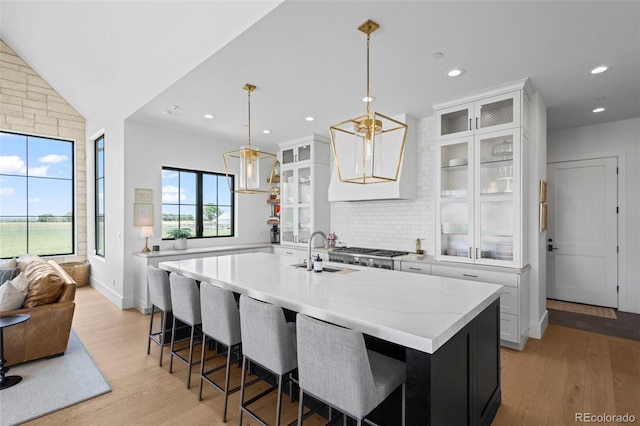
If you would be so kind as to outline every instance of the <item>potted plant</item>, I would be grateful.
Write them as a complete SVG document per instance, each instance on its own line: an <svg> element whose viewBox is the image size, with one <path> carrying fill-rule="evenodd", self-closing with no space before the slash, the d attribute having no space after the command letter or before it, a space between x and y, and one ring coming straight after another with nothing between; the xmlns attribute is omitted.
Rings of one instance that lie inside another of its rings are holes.
<svg viewBox="0 0 640 426"><path fill-rule="evenodd" d="M191 237L191 230L188 228L177 228L169 230L168 235L175 240L174 247L176 249L187 249L187 238Z"/></svg>

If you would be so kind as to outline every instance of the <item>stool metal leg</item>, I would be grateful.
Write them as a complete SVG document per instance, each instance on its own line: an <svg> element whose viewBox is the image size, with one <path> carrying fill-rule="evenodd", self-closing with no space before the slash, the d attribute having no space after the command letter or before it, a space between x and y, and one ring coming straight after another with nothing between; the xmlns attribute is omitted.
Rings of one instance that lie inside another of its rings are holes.
<svg viewBox="0 0 640 426"><path fill-rule="evenodd" d="M153 330L154 314L154 310L155 306L152 304L151 312L150 317L150 321L148 337L147 354L150 354L150 348L152 337Z"/></svg>

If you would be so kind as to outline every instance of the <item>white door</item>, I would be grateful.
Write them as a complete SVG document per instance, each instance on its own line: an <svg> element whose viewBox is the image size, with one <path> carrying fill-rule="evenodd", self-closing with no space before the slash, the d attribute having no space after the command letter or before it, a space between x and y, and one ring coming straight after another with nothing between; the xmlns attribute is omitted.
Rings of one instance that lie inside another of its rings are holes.
<svg viewBox="0 0 640 426"><path fill-rule="evenodd" d="M552 163L547 166L548 189L547 198L548 209L547 252L547 296L554 299L617 308L617 158L608 158Z"/></svg>

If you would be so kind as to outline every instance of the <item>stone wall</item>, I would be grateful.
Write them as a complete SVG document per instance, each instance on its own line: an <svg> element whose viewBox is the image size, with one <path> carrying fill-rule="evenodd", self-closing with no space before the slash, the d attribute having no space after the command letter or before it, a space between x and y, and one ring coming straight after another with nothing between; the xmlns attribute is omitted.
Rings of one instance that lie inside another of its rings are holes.
<svg viewBox="0 0 640 426"><path fill-rule="evenodd" d="M87 217L85 119L4 42L0 39L0 129L19 133L73 140L75 149L75 172L76 254L80 257L87 257Z"/></svg>

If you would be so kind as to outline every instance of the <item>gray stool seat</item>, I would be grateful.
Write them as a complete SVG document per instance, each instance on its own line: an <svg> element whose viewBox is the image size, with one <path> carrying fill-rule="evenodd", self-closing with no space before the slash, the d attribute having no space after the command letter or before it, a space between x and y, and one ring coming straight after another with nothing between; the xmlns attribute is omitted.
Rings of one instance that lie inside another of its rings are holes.
<svg viewBox="0 0 640 426"><path fill-rule="evenodd" d="M200 370L199 400L202 400L202 388L205 381L224 394L222 421L226 422L228 395L238 391L240 387L229 389L230 370L232 359L232 351L236 353L233 363L240 360L241 333L239 309L233 293L206 282L201 282L200 289L200 295L202 322L202 328L204 339L202 347L201 365ZM227 351L217 353L213 358L205 359L207 337L225 346ZM226 368L224 386L220 386L208 376L222 368ZM207 370L205 366L206 362L219 356L226 356L226 363Z"/></svg>
<svg viewBox="0 0 640 426"><path fill-rule="evenodd" d="M255 300L245 295L240 295L240 308L243 360L243 369L241 379L239 424L242 424L243 413L246 413L262 425L268 424L248 408L254 401L277 389L276 426L280 424L282 389L284 381L291 383L292 378L291 374L297 367L296 342L296 328L295 323L287 323L284 313L281 307ZM246 367L249 360L253 363L257 364L277 376L277 387L271 388L248 401L244 401Z"/></svg>
<svg viewBox="0 0 640 426"><path fill-rule="evenodd" d="M297 322L299 399L298 424L302 425L303 397L306 393L351 417L355 418L360 426L365 417L399 387L402 386L402 424L404 424L404 385L406 378L406 368L405 363L373 351L367 350L362 333L324 322L298 313Z"/></svg>
<svg viewBox="0 0 640 426"><path fill-rule="evenodd" d="M187 388L190 388L191 372L193 365L197 365L199 361L193 361L193 356L194 346L201 341L201 332L200 327L202 322L201 315L200 293L197 283L194 279L188 278L172 272L169 276L173 313L173 317L169 373L172 373L173 361L176 358L187 365ZM175 349L177 319L189 326L191 331L189 345L187 348ZM185 359L180 352L188 349L188 355Z"/></svg>
<svg viewBox="0 0 640 426"><path fill-rule="evenodd" d="M167 319L172 310L169 276L167 272L148 264L147 278L148 276L149 297L151 305L150 323L149 330L147 350L147 354L150 354L150 346L152 341L156 343L160 348L159 366L162 366L163 360L163 348L170 345L170 341L167 341L166 335ZM161 312L160 331L154 331L154 316L156 309Z"/></svg>

